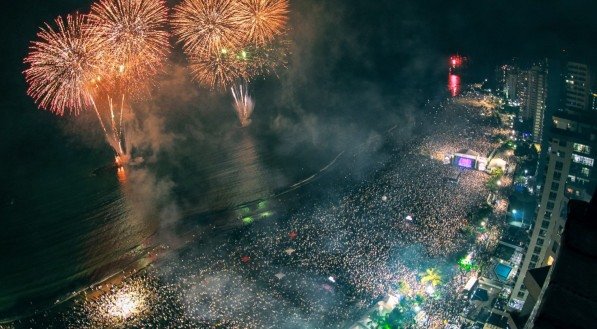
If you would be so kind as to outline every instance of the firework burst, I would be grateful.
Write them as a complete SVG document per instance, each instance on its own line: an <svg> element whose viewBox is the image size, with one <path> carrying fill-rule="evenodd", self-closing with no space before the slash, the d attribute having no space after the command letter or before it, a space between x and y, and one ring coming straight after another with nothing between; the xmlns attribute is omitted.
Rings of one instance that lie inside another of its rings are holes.
<svg viewBox="0 0 597 329"><path fill-rule="evenodd" d="M244 36L244 32L241 28L241 21L239 15L238 7L234 0L185 0L174 8L172 23L174 33L182 44L185 52L190 55L209 54L218 53L225 49L237 48L241 43Z"/></svg>
<svg viewBox="0 0 597 329"><path fill-rule="evenodd" d="M124 77L128 84L144 79L158 72L168 54L170 46L168 40L169 35L166 31L167 18L168 14L164 1L160 0L101 0L92 5L90 16L90 23L94 26L96 36L103 46L103 53L105 62L108 67L104 73L111 79Z"/></svg>
<svg viewBox="0 0 597 329"><path fill-rule="evenodd" d="M213 89L217 88L224 89L238 79L246 77L246 66L243 62L238 60L234 54L232 54L228 51L224 51L219 53L209 53L204 55L190 56L189 61L189 67L195 78L199 83L207 86Z"/></svg>
<svg viewBox="0 0 597 329"><path fill-rule="evenodd" d="M86 16L76 13L65 18L59 17L55 19L56 29L47 24L41 30L38 34L39 41L32 42L29 55L23 61L30 66L23 72L29 85L27 93L35 100L39 107L62 116L66 111L77 114L91 105L90 84L95 77L100 63L100 44L94 36L94 30L89 28Z"/></svg>
<svg viewBox="0 0 597 329"><path fill-rule="evenodd" d="M241 0L238 4L241 27L246 34L245 41L258 45L265 45L273 40L277 36L283 34L285 29L288 18L288 10L289 6L287 0Z"/></svg>
<svg viewBox="0 0 597 329"><path fill-rule="evenodd" d="M287 41L282 39L263 46L249 45L239 52L238 51L236 56L237 60L242 61L246 67L247 75L249 78L261 75L271 74L273 73L277 75L277 69L282 68L286 68L288 63L289 45Z"/></svg>

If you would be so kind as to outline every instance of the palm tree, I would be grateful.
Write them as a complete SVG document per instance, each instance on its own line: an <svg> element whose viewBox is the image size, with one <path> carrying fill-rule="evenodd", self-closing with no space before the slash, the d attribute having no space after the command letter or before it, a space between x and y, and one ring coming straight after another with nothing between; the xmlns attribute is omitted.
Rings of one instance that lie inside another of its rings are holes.
<svg viewBox="0 0 597 329"><path fill-rule="evenodd" d="M441 275L439 271L435 269L427 269L422 275L421 279L421 283L423 284L427 283L431 283L432 286L436 286L440 284L441 284Z"/></svg>

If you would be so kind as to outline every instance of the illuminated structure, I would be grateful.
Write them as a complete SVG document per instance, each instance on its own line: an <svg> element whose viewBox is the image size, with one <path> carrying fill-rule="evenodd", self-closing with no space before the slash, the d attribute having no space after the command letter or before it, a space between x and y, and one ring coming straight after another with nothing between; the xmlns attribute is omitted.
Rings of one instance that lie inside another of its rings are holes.
<svg viewBox="0 0 597 329"><path fill-rule="evenodd" d="M590 202L571 200L567 206L567 218L556 260L553 266L546 266L530 270L525 277L525 282L530 292L524 307L531 310L527 315L509 317L509 327L514 329L531 328L547 329L552 328L589 328L594 321L594 311L597 304L597 285L593 284L593 280L597 273L597 190Z"/></svg>
<svg viewBox="0 0 597 329"><path fill-rule="evenodd" d="M529 123L527 127L531 130L533 137L533 143L541 144L543 129L543 125L546 107L547 91L547 60L535 63L527 70L519 70L516 75L515 99L520 105L520 117L521 121Z"/></svg>
<svg viewBox="0 0 597 329"><path fill-rule="evenodd" d="M526 100L523 112L532 118L533 126L532 134L534 143L540 144L542 139L544 117L546 108L547 90L547 70L546 63L540 63L535 65L529 70L528 77L528 99Z"/></svg>
<svg viewBox="0 0 597 329"><path fill-rule="evenodd" d="M517 90L517 84L518 68L513 65L502 65L497 68L496 71L497 89L502 91L506 99L512 100L515 99Z"/></svg>
<svg viewBox="0 0 597 329"><path fill-rule="evenodd" d="M556 263L550 267L537 297L537 302L524 328L544 329L557 327L570 328L593 327L595 316L595 305L597 305L597 286L592 282L597 273L597 192L589 203L576 200L571 201L568 206L568 215L562 239L562 246L559 251Z"/></svg>
<svg viewBox="0 0 597 329"><path fill-rule="evenodd" d="M450 160L449 162L456 166L461 167L459 168L476 169L482 171L486 170L487 164L487 158L481 157L478 153L471 150L461 150L461 151L448 156Z"/></svg>
<svg viewBox="0 0 597 329"><path fill-rule="evenodd" d="M589 106L589 74L587 65L572 63L566 63L564 109L554 113L550 121L551 128L545 132L548 136L545 167L538 170L545 170L545 179L540 191L540 198L530 242L516 283L511 296L510 307L520 310L522 315L531 311L526 305L521 311L522 304L527 297L527 290L523 283L528 270L553 263L560 243L561 233L565 223L567 205L570 199L589 200L592 193L597 185L597 170L595 170L595 160L597 156L597 116L591 110ZM585 72L581 73L579 68L586 68Z"/></svg>
<svg viewBox="0 0 597 329"><path fill-rule="evenodd" d="M565 80L565 108L574 111L586 111L589 107L590 87L590 78L589 67L585 64L572 62L568 62L565 67L566 71Z"/></svg>

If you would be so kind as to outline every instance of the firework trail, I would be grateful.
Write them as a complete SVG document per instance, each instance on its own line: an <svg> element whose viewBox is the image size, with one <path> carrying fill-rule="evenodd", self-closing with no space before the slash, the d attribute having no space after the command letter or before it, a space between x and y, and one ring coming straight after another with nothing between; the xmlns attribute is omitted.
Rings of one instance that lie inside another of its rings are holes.
<svg viewBox="0 0 597 329"><path fill-rule="evenodd" d="M285 30L288 17L288 10L289 6L287 0L242 0L238 2L239 15L241 22L241 28L246 34L245 39L247 42L262 46L272 41L275 37L283 34Z"/></svg>
<svg viewBox="0 0 597 329"><path fill-rule="evenodd" d="M249 81L252 77L274 71L276 67L286 66L287 44L283 42L274 43L277 37L284 34L288 18L289 5L287 0L182 0L184 1L173 9L173 30L189 59L189 66L196 81L213 89L225 89L238 80ZM243 127L248 125L253 106L252 100L246 93L246 87L240 86L231 88L237 113Z"/></svg>
<svg viewBox="0 0 597 329"><path fill-rule="evenodd" d="M40 41L32 42L30 54L23 61L31 66L23 72L29 85L28 93L36 102L40 108L47 109L56 114L62 115L67 111L76 115L85 109L92 107L97 115L102 129L106 136L108 142L120 156L123 152L122 143L114 139L115 134L110 135L102 119L94 97L94 92L98 83L101 79L102 46L86 16L76 13L72 15L67 15L66 20L59 16L55 21L57 27L56 31L47 24L38 34Z"/></svg>
<svg viewBox="0 0 597 329"><path fill-rule="evenodd" d="M87 27L88 23L84 15L76 13L65 18L59 17L55 19L56 29L46 24L37 35L40 40L32 42L29 55L23 61L30 66L23 72L29 85L27 92L35 101L39 107L50 111L58 115L62 115L66 112L77 114L92 104L91 83L97 75L101 60L99 56L101 46L98 40L94 37L93 30Z"/></svg>
<svg viewBox="0 0 597 329"><path fill-rule="evenodd" d="M47 24L38 34L40 41L33 41L29 56L23 61L31 66L23 72L29 85L28 93L36 102L40 108L47 109L59 115L63 115L67 111L71 113L78 114L85 109L93 107L110 145L118 152L117 143L113 142L102 120L94 99L94 87L101 78L99 78L101 62L101 44L95 36L95 32L84 15L76 13L65 18L59 17L54 20L57 26L56 30Z"/></svg>
<svg viewBox="0 0 597 329"><path fill-rule="evenodd" d="M240 84L236 86L231 87L231 91L234 99L234 107L242 127L245 127L249 125L251 121L250 118L254 108L254 103L252 99L248 94L246 85Z"/></svg>
<svg viewBox="0 0 597 329"><path fill-rule="evenodd" d="M208 56L239 47L242 43L245 32L241 29L241 20L236 2L232 0L185 0L175 7L172 16L173 32L179 39L183 46L183 50L189 55L199 55Z"/></svg>
<svg viewBox="0 0 597 329"><path fill-rule="evenodd" d="M166 30L167 16L167 9L163 0L100 0L92 6L90 15L73 14L63 18L59 17L55 21L57 29L46 24L37 35L40 40L32 42L29 55L23 61L30 66L23 72L29 85L28 93L40 107L62 116L66 112L78 114L84 109L93 108L107 141L116 153L116 161L119 166L128 161L124 124L125 113L129 108L126 99L149 86L151 76L157 73L164 63L169 50L168 34Z"/></svg>
<svg viewBox="0 0 597 329"><path fill-rule="evenodd" d="M168 14L164 0L100 0L92 5L90 16L90 23L94 31L94 35L99 41L102 46L102 57L104 64L102 72L105 78L96 84L96 96L102 99L102 110L98 111L96 106L96 112L110 144L117 152L116 164L121 165L127 162L129 158L124 142L125 134L125 128L123 122L124 113L127 108L126 99L131 96L141 94L143 90L149 87L150 77L159 72L169 52L169 35L166 30ZM101 114L109 116L110 132L106 129ZM119 100L120 106L116 107L115 100Z"/></svg>

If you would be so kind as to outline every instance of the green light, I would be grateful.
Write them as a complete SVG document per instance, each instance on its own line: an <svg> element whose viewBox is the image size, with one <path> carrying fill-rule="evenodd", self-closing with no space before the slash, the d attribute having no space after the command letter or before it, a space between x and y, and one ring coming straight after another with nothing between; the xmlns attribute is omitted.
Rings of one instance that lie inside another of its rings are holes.
<svg viewBox="0 0 597 329"><path fill-rule="evenodd" d="M262 201L258 203L258 209L263 209L267 207L267 201Z"/></svg>
<svg viewBox="0 0 597 329"><path fill-rule="evenodd" d="M260 214L260 216L261 218L265 218L270 216L274 214L273 213L269 211L267 211Z"/></svg>
<svg viewBox="0 0 597 329"><path fill-rule="evenodd" d="M244 224L250 224L254 221L253 217L249 216L245 217L243 217L242 220Z"/></svg>
<svg viewBox="0 0 597 329"><path fill-rule="evenodd" d="M459 260L458 262L459 268L467 272L478 269L478 267L473 261L470 254L465 257Z"/></svg>

